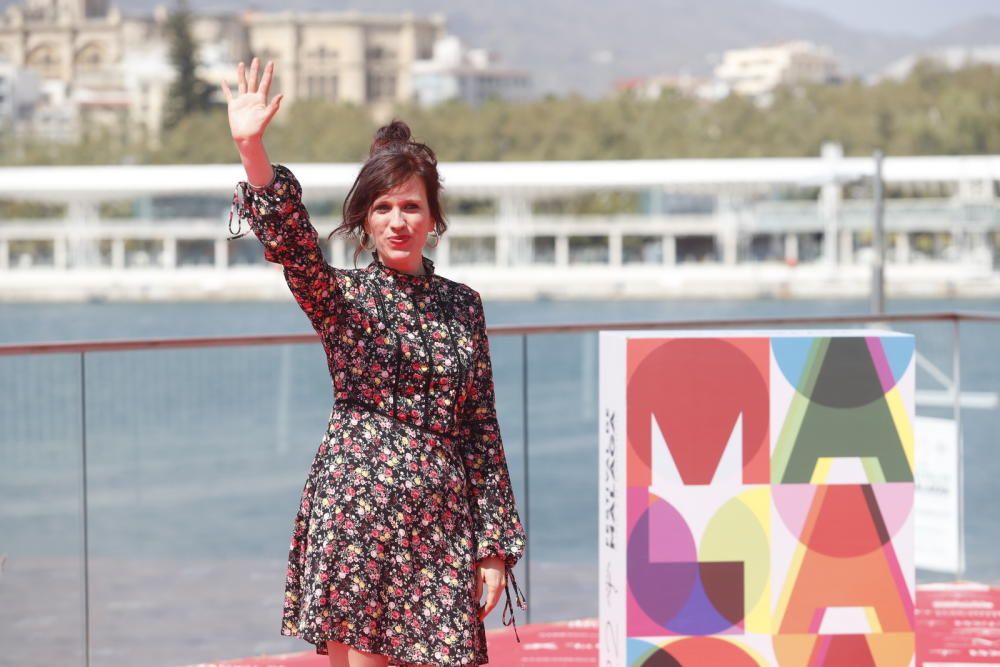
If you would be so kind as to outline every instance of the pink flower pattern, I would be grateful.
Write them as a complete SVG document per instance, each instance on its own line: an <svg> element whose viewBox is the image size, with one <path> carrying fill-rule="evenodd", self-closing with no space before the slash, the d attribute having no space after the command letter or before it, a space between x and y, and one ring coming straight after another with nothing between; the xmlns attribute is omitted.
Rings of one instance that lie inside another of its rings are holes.
<svg viewBox="0 0 1000 667"><path fill-rule="evenodd" d="M290 543L281 633L314 643L318 654L327 655L326 640L337 640L362 650L390 656L389 664L401 667L479 665L489 662L485 634L475 598L475 562L492 554L505 560L507 584L503 623L514 623L509 587L513 583L518 607L527 608L512 569L525 550L526 536L517 511L496 414L494 386L482 299L474 289L436 274L432 260L423 256L425 275L413 275L387 267L374 252L372 262L363 269L338 269L325 262L294 176L284 165L274 165L274 180L260 189L241 181L234 196L234 210L263 244L265 259L281 265L290 291L322 339L336 399L329 421L304 485Z"/></svg>

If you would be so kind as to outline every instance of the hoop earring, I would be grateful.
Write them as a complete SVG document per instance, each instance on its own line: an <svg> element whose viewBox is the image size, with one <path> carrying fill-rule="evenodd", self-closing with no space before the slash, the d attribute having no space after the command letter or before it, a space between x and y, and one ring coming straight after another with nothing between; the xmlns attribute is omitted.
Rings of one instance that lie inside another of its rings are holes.
<svg viewBox="0 0 1000 667"><path fill-rule="evenodd" d="M436 239L434 244L427 243L426 245L431 248L436 248L440 241L440 235L435 228L428 236L428 237L432 236Z"/></svg>
<svg viewBox="0 0 1000 667"><path fill-rule="evenodd" d="M360 247L365 250L371 250L375 248L374 239L372 238L372 245L370 246L367 245L367 239L372 237L369 237L366 232L362 232L360 236Z"/></svg>

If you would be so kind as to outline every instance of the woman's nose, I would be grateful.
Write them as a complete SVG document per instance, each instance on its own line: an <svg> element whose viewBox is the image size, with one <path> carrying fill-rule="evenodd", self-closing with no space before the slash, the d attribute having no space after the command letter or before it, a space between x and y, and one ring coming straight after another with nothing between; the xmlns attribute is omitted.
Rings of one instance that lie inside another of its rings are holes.
<svg viewBox="0 0 1000 667"><path fill-rule="evenodd" d="M390 225L393 227L400 227L405 226L405 222L402 211L398 208L393 208L390 218Z"/></svg>

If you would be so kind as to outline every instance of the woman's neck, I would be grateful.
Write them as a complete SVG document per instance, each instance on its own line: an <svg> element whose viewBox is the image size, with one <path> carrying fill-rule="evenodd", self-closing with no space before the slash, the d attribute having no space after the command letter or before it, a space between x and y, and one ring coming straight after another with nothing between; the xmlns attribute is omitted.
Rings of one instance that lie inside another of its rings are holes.
<svg viewBox="0 0 1000 667"><path fill-rule="evenodd" d="M426 273L423 261L423 257L418 254L415 265L401 265L394 262L388 262L377 253L376 256L381 263L390 268L399 272L411 275L425 275Z"/></svg>

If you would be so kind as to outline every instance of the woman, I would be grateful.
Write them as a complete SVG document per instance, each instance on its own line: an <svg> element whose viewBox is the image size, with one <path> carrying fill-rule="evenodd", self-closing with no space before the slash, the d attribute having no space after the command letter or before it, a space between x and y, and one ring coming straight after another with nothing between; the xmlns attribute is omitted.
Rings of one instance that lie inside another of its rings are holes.
<svg viewBox="0 0 1000 667"><path fill-rule="evenodd" d="M372 250L373 260L366 268L340 269L327 265L302 200L298 181L284 165L272 165L261 143L264 130L280 107L281 94L268 101L274 63L266 64L258 85L259 61L254 57L247 77L243 62L238 67L238 96L223 82L231 131L247 174L234 197L234 208L263 244L266 260L281 264L288 287L322 339L334 387L335 405L303 490L290 547L281 633L309 641L337 667L482 665L488 661L483 619L496 606L502 589L507 593L503 624L514 623L508 583L513 583L518 607L527 608L511 570L524 552L526 538L515 504L496 416L493 380L481 298L477 291L439 275L421 251L428 236L438 237L447 228L439 200L440 182L432 149L411 140L407 125L397 121L377 131L370 153L345 201L343 223L333 231L358 236L360 249Z"/></svg>

